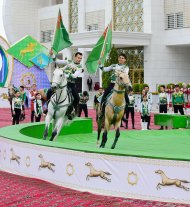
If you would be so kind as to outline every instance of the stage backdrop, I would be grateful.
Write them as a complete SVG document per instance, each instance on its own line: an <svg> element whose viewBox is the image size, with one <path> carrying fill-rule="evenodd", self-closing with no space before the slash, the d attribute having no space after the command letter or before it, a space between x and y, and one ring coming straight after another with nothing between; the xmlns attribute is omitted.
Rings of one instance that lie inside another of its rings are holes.
<svg viewBox="0 0 190 207"><path fill-rule="evenodd" d="M15 59L14 62L14 68L11 84L14 84L14 86L18 87L21 85L23 85L29 92L31 87L34 82L37 86L37 90L38 89L50 88L50 83L46 74L45 70L42 70L35 66L34 66L29 69L21 63Z"/></svg>
<svg viewBox="0 0 190 207"><path fill-rule="evenodd" d="M3 87L7 87L10 83L11 78L12 74L13 66L13 57L6 53L6 50L9 49L9 45L7 41L1 36L0 37L0 88ZM3 90L3 89L0 90L0 96Z"/></svg>

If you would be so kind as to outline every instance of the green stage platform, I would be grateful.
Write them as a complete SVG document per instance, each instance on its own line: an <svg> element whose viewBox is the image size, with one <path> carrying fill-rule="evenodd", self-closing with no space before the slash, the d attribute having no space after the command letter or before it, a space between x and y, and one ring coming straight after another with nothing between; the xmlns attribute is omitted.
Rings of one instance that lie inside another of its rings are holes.
<svg viewBox="0 0 190 207"><path fill-rule="evenodd" d="M77 119L69 126L63 129L58 139L54 142L46 141L42 140L42 137L44 129L44 123L24 124L14 126L10 126L6 127L0 129L0 137L2 137L20 142L30 143L44 146L62 148L72 150L94 153L99 153L124 156L144 157L149 158L169 159L174 160L186 160L190 161L190 130L186 129L187 130L153 130L149 131L133 130L129 130L121 131L121 135L115 150L110 149L113 142L115 131L110 131L108 135L109 138L105 148L104 149L96 147L96 141L97 133L92 131L92 119Z"/></svg>
<svg viewBox="0 0 190 207"><path fill-rule="evenodd" d="M186 128L190 129L190 116L177 114L155 114L154 117L154 123L155 125L164 126L168 126L173 128L176 129L182 128Z"/></svg>

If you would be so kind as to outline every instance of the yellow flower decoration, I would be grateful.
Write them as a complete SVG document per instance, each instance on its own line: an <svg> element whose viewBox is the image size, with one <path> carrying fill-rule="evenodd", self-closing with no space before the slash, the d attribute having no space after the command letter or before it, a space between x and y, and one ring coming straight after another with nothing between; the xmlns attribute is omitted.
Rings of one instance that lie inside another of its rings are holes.
<svg viewBox="0 0 190 207"><path fill-rule="evenodd" d="M30 157L28 155L25 160L25 163L27 167L30 167L31 163Z"/></svg>
<svg viewBox="0 0 190 207"><path fill-rule="evenodd" d="M73 175L75 171L73 166L71 163L67 164L66 169L66 171L67 175L72 176Z"/></svg>
<svg viewBox="0 0 190 207"><path fill-rule="evenodd" d="M133 186L137 184L138 182L138 175L136 173L132 172L130 172L129 174L128 172L128 176L127 180L128 178L128 183Z"/></svg>

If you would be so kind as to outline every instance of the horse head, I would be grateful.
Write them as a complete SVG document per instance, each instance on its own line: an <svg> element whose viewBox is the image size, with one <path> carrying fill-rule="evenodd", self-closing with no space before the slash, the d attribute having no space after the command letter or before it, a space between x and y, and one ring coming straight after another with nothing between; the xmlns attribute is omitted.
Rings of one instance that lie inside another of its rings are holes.
<svg viewBox="0 0 190 207"><path fill-rule="evenodd" d="M116 77L117 75L116 83L120 86L118 87L125 88L131 86L131 84L128 73L124 72L116 72Z"/></svg>
<svg viewBox="0 0 190 207"><path fill-rule="evenodd" d="M10 151L13 152L13 148L11 148Z"/></svg>
<svg viewBox="0 0 190 207"><path fill-rule="evenodd" d="M51 85L52 89L56 89L59 88L65 84L67 84L63 82L66 82L66 78L64 73L62 69L55 69L53 73L53 78L52 83Z"/></svg>
<svg viewBox="0 0 190 207"><path fill-rule="evenodd" d="M156 172L155 170L155 173L159 174L163 174L165 173L161 170L157 170Z"/></svg>
<svg viewBox="0 0 190 207"><path fill-rule="evenodd" d="M91 167L93 165L89 162L84 165Z"/></svg>
<svg viewBox="0 0 190 207"><path fill-rule="evenodd" d="M37 157L42 158L43 158L42 154L41 154Z"/></svg>

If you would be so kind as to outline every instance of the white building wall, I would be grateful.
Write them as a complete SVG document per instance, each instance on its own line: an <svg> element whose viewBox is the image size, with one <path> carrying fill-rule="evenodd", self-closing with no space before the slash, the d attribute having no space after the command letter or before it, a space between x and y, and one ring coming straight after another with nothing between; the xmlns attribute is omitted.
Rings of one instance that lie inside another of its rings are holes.
<svg viewBox="0 0 190 207"><path fill-rule="evenodd" d="M11 44L14 43L24 36L27 35L31 35L36 38L37 38L38 30L38 15L37 10L40 5L38 1L38 0L29 1L17 0L4 0L3 19L4 22L6 35L8 39ZM46 0L41 1L42 2Z"/></svg>
<svg viewBox="0 0 190 207"><path fill-rule="evenodd" d="M168 32L175 34L175 32L180 32L181 28L177 31L174 30L168 31L165 30L164 12L164 0L157 1L151 1L151 25L152 37L150 45L144 48L144 71L145 83L149 83L151 91L156 91L156 86L159 84L173 83L182 82L189 82L190 78L190 69L189 71L190 63L190 47L186 46L187 47L172 47L166 46L166 42L170 39ZM176 37L175 42L182 38L180 36Z"/></svg>

